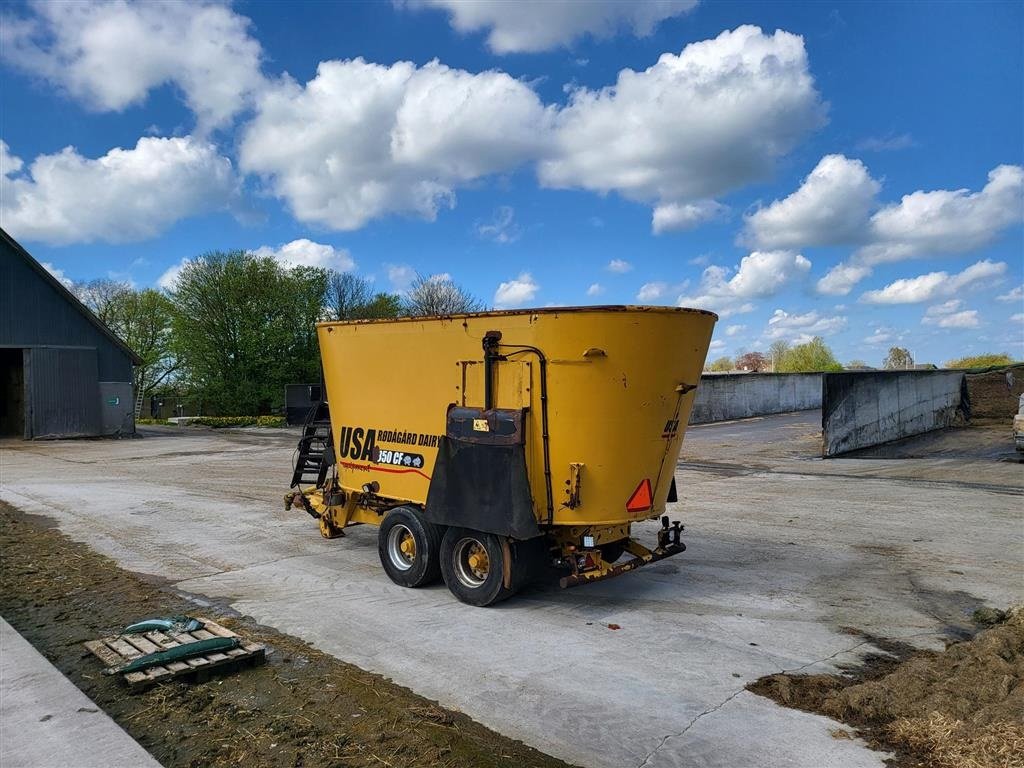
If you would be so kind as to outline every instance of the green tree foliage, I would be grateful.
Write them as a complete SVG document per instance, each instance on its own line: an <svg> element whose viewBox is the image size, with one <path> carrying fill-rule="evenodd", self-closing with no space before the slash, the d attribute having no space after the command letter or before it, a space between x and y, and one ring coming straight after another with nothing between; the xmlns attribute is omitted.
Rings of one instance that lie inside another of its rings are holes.
<svg viewBox="0 0 1024 768"><path fill-rule="evenodd" d="M142 359L142 363L134 368L133 381L135 391L146 394L169 379L179 367L172 342L172 305L167 297L154 289L135 290L126 282L100 279L77 285L73 290L83 303Z"/></svg>
<svg viewBox="0 0 1024 768"><path fill-rule="evenodd" d="M946 363L946 368L955 368L959 369L972 368L978 368L1009 365L1015 362L1009 355L1005 354L990 353L981 355L967 356L962 358L950 360Z"/></svg>
<svg viewBox="0 0 1024 768"><path fill-rule="evenodd" d="M829 372L842 371L843 367L836 359L831 350L825 343L821 337L814 337L811 341L794 346L786 350L777 364L776 371L781 372Z"/></svg>
<svg viewBox="0 0 1024 768"><path fill-rule="evenodd" d="M778 367L782 360L789 351L792 346L787 341L780 339L773 342L769 348L769 370L774 372L778 371Z"/></svg>
<svg viewBox="0 0 1024 768"><path fill-rule="evenodd" d="M418 273L402 302L402 313L411 316L434 316L476 312L484 310L485 304L446 276L425 276Z"/></svg>
<svg viewBox="0 0 1024 768"><path fill-rule="evenodd" d="M321 318L328 277L325 270L303 267L285 269L270 257L258 257L243 251L211 252L184 265L172 292L174 345L186 377L211 408L224 415L267 413L282 402L285 383L319 379L319 361L315 324Z"/></svg>
<svg viewBox="0 0 1024 768"><path fill-rule="evenodd" d="M328 274L324 304L328 320L351 320L389 318L398 317L401 313L401 299L398 295L381 292L373 293L370 281L350 273L341 273L332 271Z"/></svg>
<svg viewBox="0 0 1024 768"><path fill-rule="evenodd" d="M908 369L914 367L914 360L909 350L897 346L890 348L886 357L882 364L885 369Z"/></svg>
<svg viewBox="0 0 1024 768"><path fill-rule="evenodd" d="M727 356L723 356L710 363L706 368L706 370L714 372L727 372L734 369L734 364L732 359Z"/></svg>
<svg viewBox="0 0 1024 768"><path fill-rule="evenodd" d="M858 370L869 369L871 368L866 361L858 359L854 359L849 362L846 366L846 370Z"/></svg>

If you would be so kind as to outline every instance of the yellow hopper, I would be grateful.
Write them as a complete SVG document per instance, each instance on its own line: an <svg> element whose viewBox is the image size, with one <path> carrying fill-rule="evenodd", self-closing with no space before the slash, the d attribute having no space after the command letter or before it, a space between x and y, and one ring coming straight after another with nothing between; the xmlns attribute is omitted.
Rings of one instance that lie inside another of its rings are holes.
<svg viewBox="0 0 1024 768"><path fill-rule="evenodd" d="M610 306L526 310L379 321L334 322L318 324L326 402L312 412L305 428L288 504L302 508L318 519L322 535L332 538L354 523L378 524L380 560L394 582L413 588L442 578L459 600L486 606L509 596L547 565L563 568L562 586L612 576L684 550L679 525L664 518L656 549L648 550L629 536L632 522L660 517L668 500L675 500L674 469L717 316L707 311L666 307Z"/></svg>

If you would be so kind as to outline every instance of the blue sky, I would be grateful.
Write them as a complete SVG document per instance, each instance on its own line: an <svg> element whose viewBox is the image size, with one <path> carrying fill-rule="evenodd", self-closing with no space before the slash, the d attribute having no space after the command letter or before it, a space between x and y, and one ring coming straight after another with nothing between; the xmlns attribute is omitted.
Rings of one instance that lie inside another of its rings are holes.
<svg viewBox="0 0 1024 768"><path fill-rule="evenodd" d="M0 222L39 259L75 282L109 275L141 285L173 286L174 267L211 249L249 248L283 261L354 269L385 290L402 290L412 273L448 274L495 307L642 302L710 307L721 315L710 357L823 335L843 362L859 358L878 365L891 344L907 346L921 363L992 350L1024 358L1024 7L1019 3L727 3L545 2L422 2L173 4L84 3L5 5L0 43L4 108L0 114Z"/></svg>

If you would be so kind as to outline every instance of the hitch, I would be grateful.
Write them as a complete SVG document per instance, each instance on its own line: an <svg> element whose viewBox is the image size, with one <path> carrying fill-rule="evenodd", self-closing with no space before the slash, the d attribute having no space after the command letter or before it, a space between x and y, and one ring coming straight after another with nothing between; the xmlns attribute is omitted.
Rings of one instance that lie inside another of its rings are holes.
<svg viewBox="0 0 1024 768"><path fill-rule="evenodd" d="M658 550L664 550L670 547L677 548L681 546L685 549L685 545L681 543L681 533L685 527L678 521L674 521L670 527L668 515L661 518L662 528L657 532Z"/></svg>

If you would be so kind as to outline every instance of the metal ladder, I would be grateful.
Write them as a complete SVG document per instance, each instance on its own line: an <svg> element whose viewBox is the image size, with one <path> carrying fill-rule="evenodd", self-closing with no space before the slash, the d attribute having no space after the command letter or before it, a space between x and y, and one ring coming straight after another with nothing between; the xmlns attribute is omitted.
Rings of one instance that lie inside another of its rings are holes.
<svg viewBox="0 0 1024 768"><path fill-rule="evenodd" d="M328 469L333 463L333 448L328 407L327 402L321 402L309 410L303 426L303 434L298 443L296 459L291 484L292 488L315 481L317 487L323 487Z"/></svg>
<svg viewBox="0 0 1024 768"><path fill-rule="evenodd" d="M144 391L140 388L136 398L134 410L134 417L136 421L141 417L142 410L144 402Z"/></svg>

